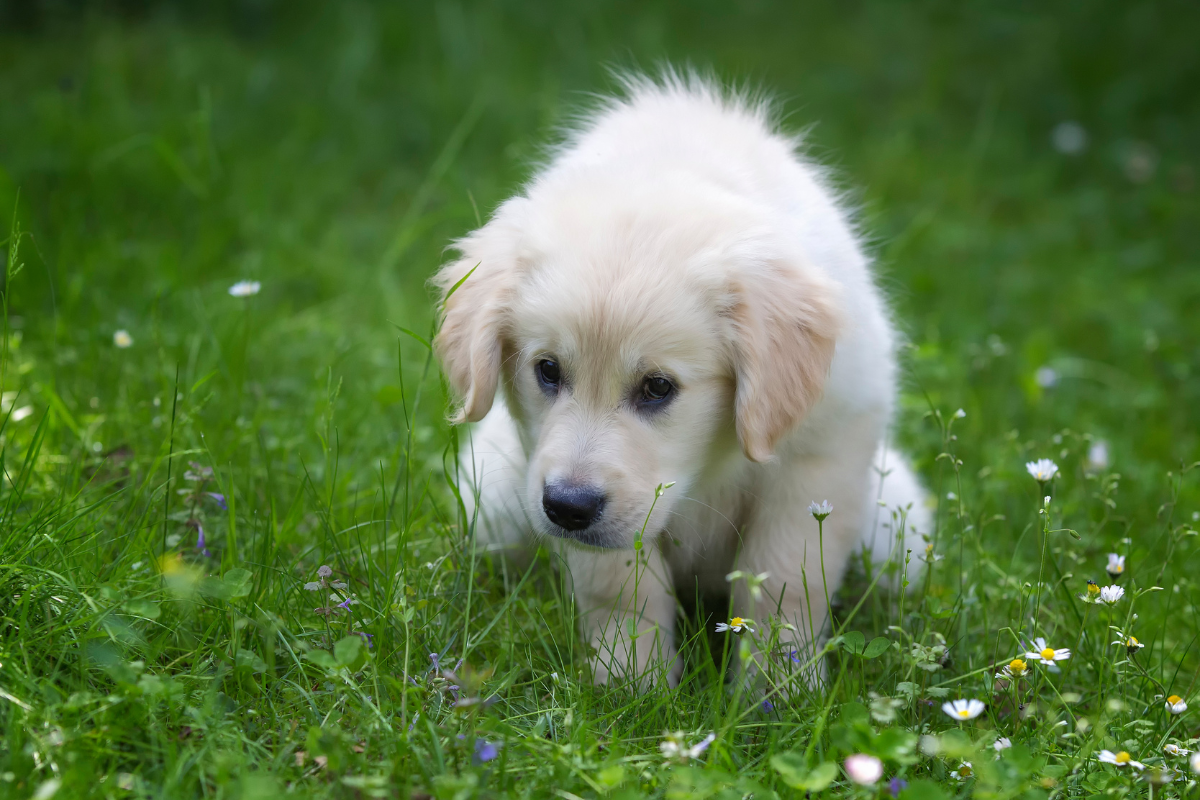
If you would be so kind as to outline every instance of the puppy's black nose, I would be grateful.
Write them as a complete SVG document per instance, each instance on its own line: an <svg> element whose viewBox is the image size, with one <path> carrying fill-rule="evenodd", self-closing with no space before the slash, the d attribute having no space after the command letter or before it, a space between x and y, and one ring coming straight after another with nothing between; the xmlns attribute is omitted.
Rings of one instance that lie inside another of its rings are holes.
<svg viewBox="0 0 1200 800"><path fill-rule="evenodd" d="M605 495L594 487L564 483L549 483L544 486L543 497L543 509L548 519L553 523L569 531L578 531L587 528L600 516L606 501Z"/></svg>

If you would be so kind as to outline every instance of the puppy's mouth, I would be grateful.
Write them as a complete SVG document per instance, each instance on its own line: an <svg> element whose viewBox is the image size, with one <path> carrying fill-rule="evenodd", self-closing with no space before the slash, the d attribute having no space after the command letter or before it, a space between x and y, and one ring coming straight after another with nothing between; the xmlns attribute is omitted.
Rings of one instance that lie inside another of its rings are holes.
<svg viewBox="0 0 1200 800"><path fill-rule="evenodd" d="M587 548L610 550L630 549L631 545L627 538L619 534L606 530L604 526L594 525L584 530L568 530L552 523L546 526L548 533L553 536Z"/></svg>

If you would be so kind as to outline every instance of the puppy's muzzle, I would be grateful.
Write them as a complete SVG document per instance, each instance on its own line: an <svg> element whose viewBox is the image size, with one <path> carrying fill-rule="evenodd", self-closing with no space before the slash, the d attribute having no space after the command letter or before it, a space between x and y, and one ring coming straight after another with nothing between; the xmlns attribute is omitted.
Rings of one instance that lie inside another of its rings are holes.
<svg viewBox="0 0 1200 800"><path fill-rule="evenodd" d="M543 510L550 522L568 531L575 532L587 529L602 515L606 500L605 494L595 487L564 482L545 483L543 494Z"/></svg>

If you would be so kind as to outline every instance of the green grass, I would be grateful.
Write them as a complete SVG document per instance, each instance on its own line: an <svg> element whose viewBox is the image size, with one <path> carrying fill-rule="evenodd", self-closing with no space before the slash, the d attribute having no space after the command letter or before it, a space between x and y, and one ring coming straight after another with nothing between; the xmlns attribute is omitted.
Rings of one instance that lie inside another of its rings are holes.
<svg viewBox="0 0 1200 800"><path fill-rule="evenodd" d="M876 752L913 798L1148 795L1151 785L1095 760L1099 749L1126 750L1149 765L1185 763L1162 753L1165 742L1195 749L1200 709L1198 475L1183 468L1200 457L1200 140L1200 11L1190 3L841 4L838 8L711 3L314 4L230 2L211 5L0 3L0 206L6 237L0 499L0 797L126 797L421 796L803 796L800 783L828 796L874 796L831 768L853 752ZM605 65L652 65L691 61L774 90L857 205L910 347L899 437L940 499L935 569L907 597L872 589L859 568L841 593L827 687L762 711L756 696L722 685L714 657L735 646L690 625L687 678L677 692L591 687L567 596L546 557L527 575L505 575L476 552L449 482L454 449L444 390L424 344L434 303L425 283L447 244L518 187L553 131L591 92L611 87ZM1018 690L997 690L993 674L1035 634L1075 651L1059 675L1034 669ZM1078 602L1088 578L1103 582L1106 553L1127 554L1126 598L1111 611ZM346 613L316 614L324 594L304 591L325 563L360 601ZM672 765L658 751L665 730L718 737L699 762ZM1043 456L1061 465L1045 526L1040 489L1022 465ZM499 701L456 708L428 654L457 669L463 694ZM1077 119L1090 135L1083 154L1057 153L1051 129ZM959 726L939 705L958 696L986 700L987 713ZM1147 645L1133 657L1114 645L1111 624ZM1163 711L1162 693L1183 695L1194 708L1176 718ZM262 281L262 293L239 300L226 292L240 278ZM1094 441L1108 442L1110 468L1085 468ZM1153 795L1198 797L1193 775ZM495 760L472 764L476 739L500 744ZM870 660L855 651L878 636L890 647ZM961 784L949 775L968 759L978 776ZM989 744L999 734L1015 743L997 762ZM132 348L114 348L114 330L129 330ZM1046 365L1059 377L1050 388L1035 379ZM198 523L211 556L196 551Z"/></svg>

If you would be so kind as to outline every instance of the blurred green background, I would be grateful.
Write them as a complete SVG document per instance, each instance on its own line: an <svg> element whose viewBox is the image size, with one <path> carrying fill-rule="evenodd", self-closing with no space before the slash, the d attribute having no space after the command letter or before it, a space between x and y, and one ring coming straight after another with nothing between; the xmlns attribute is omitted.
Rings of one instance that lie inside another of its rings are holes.
<svg viewBox="0 0 1200 800"><path fill-rule="evenodd" d="M70 2L6 1L0 7L0 210L10 215L20 191L19 219L36 241L11 303L29 345L53 345L42 357L58 393L73 400L123 388L107 355L113 328L128 328L140 345L155 344L158 375L139 369L128 380L165 380L182 363L185 385L214 369L241 391L244 379L279 398L331 367L358 408L394 378L394 323L425 332L432 317L428 278L448 241L470 229L528 176L557 129L595 93L613 88L609 69L689 64L778 96L791 127L806 129L811 156L831 166L859 216L900 321L918 349L909 389L923 411L926 400L967 407L972 427L1045 433L1069 424L1111 439L1117 459L1171 464L1198 455L1194 408L1200 398L1200 47L1200 7L1188 2L853 3L514 3ZM233 325L223 290L240 277L261 279L272 319L258 319L250 352L227 352L221 325ZM248 411L235 392L218 411L233 418ZM1057 384L1038 386L1036 370L1053 367Z"/></svg>
<svg viewBox="0 0 1200 800"><path fill-rule="evenodd" d="M563 124L614 83L610 70L690 65L773 95L853 206L910 345L898 433L939 498L953 487L968 511L946 571L978 567L959 606L962 575L939 576L923 609L897 621L950 637L958 671L984 670L998 645L997 621L1018 619L1022 588L1039 574L1034 510L1041 501L1023 462L1048 455L1060 463L1055 512L1085 539L1053 550L1077 582L1102 575L1103 555L1120 548L1139 582L1176 587L1138 602L1162 676L1195 674L1195 553L1173 548L1200 505L1193 479L1177 483L1180 463L1200 459L1200 5L1193 2L542 2L200 2L0 0L0 218L27 233L8 269L0 505L0 671L5 689L28 699L28 714L5 702L0 791L26 796L55 752L76 758L70 791L108 793L92 773L138 768L147 785L195 795L227 784L240 763L298 776L294 750L319 746L324 722L345 699L276 645L324 647L326 631L302 588L319 563L335 564L362 587L361 623L376 636L374 692L391 725L407 719L419 694L399 677L432 651L468 650L456 631L490 630L472 656L494 666L507 704L490 722L534 787L574 786L577 754L624 738L653 755L663 728L713 729L719 703L700 693L633 698L571 689L580 751L545 756L541 715L545 675L583 673L566 605L547 573L530 582L511 609L499 587L448 559L466 544L446 484L446 397L423 343L434 321L428 281L449 242L473 228L530 175ZM165 552L215 576L246 567L255 587L231 583L196 609L171 599L148 563ZM231 508L205 517L212 557L197 553L179 473L191 458L213 467ZM386 731L365 754L340 745L347 763L393 760L395 781L442 758L433 726L405 741ZM786 717L763 741L749 725L747 759L810 735L815 718ZM965 408L954 443L922 416ZM864 623L885 631L895 609L876 598ZM1121 481L1084 461L1099 439ZM376 722L365 705L341 722L357 736ZM171 681L188 697L186 711L151 693ZM260 295L232 299L227 288L243 278L262 282ZM947 448L964 461L961 483L937 455ZM127 661L163 680L133 684ZM113 347L119 328L134 338L128 350ZM1077 609L1060 601L1049 621ZM580 734L584 718L608 727Z"/></svg>

